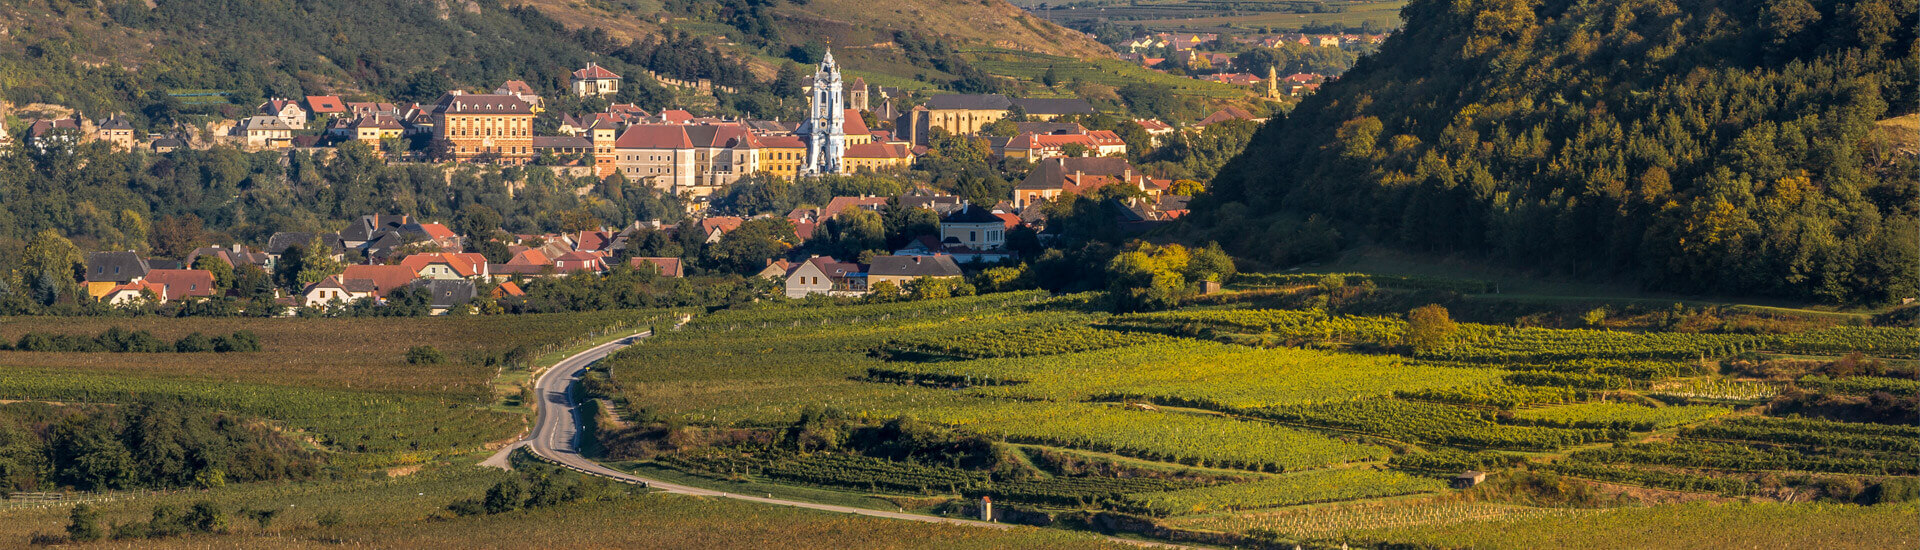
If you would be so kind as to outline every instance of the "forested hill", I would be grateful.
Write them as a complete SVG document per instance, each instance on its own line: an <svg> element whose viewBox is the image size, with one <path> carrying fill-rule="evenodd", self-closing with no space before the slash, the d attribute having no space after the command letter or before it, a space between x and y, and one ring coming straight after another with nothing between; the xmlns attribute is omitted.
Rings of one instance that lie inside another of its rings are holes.
<svg viewBox="0 0 1920 550"><path fill-rule="evenodd" d="M1483 256L1583 277L1635 277L1654 289L1722 294L1766 295L1840 303L1876 303L1916 295L1916 164L1875 122L1914 112L1920 61L1915 42L1916 0L1412 0L1402 12L1407 25L1372 55L1283 118L1269 123L1194 204L1197 226L1238 253L1280 264L1313 258L1363 240L1431 252Z"/></svg>

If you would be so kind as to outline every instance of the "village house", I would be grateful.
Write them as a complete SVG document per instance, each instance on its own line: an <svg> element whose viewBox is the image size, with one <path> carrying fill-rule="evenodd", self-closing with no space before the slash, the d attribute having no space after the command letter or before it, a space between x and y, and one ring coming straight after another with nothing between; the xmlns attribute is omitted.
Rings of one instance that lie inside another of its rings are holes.
<svg viewBox="0 0 1920 550"><path fill-rule="evenodd" d="M404 287L418 279L418 270L401 265L348 265L339 276L341 280L350 283L357 279L369 281L371 285L371 292L374 297L386 297L391 291Z"/></svg>
<svg viewBox="0 0 1920 550"><path fill-rule="evenodd" d="M968 205L946 216L940 222L940 239L943 244L956 244L977 250L996 250L1005 248L1007 226L1006 221L986 208L975 205Z"/></svg>
<svg viewBox="0 0 1920 550"><path fill-rule="evenodd" d="M534 157L532 140L534 113L528 103L512 95L484 94L466 94L456 91L441 97L432 109L434 129L434 147L442 157L457 162L489 161L501 164L523 165Z"/></svg>
<svg viewBox="0 0 1920 550"><path fill-rule="evenodd" d="M164 287L158 284L141 281L116 285L111 287L100 297L101 301L114 306L128 306L146 303L162 303L166 302Z"/></svg>
<svg viewBox="0 0 1920 550"><path fill-rule="evenodd" d="M234 134L242 138L246 147L253 149L284 149L292 146L294 127L287 124L284 118L264 115L248 117L235 127Z"/></svg>
<svg viewBox="0 0 1920 550"><path fill-rule="evenodd" d="M69 118L36 120L28 126L26 137L27 143L44 152L48 148L63 145L77 145L81 141L83 134L81 120L77 114Z"/></svg>
<svg viewBox="0 0 1920 550"><path fill-rule="evenodd" d="M216 295L215 282L211 271L196 269L150 269L144 278L145 282L160 285L162 291L160 295L164 301L175 301L196 298L208 298Z"/></svg>
<svg viewBox="0 0 1920 550"><path fill-rule="evenodd" d="M136 144L136 139L133 126L127 119L119 115L114 115L99 122L95 131L96 139L106 142L121 150L132 150Z"/></svg>
<svg viewBox="0 0 1920 550"><path fill-rule="evenodd" d="M733 231L743 224L745 220L739 217L731 216L716 216L702 219L699 224L703 233L707 236L705 242L710 244L719 242L725 233Z"/></svg>
<svg viewBox="0 0 1920 550"><path fill-rule="evenodd" d="M444 315L454 312L459 312L469 305L476 295L476 288L473 281L462 280L421 279L409 285L416 291L424 291L428 293L428 306L430 315Z"/></svg>
<svg viewBox="0 0 1920 550"><path fill-rule="evenodd" d="M620 76L592 62L588 62L588 66L572 73L570 81L573 92L580 97L591 97L615 95L619 92Z"/></svg>
<svg viewBox="0 0 1920 550"><path fill-rule="evenodd" d="M402 259L399 265L405 266L413 270L422 279L455 280L478 278L485 278L489 276L487 259L478 253L426 253L410 255Z"/></svg>
<svg viewBox="0 0 1920 550"><path fill-rule="evenodd" d="M289 129L305 128L309 120L309 113L299 105L298 101L282 98L271 98L258 107L258 114L278 118Z"/></svg>
<svg viewBox="0 0 1920 550"><path fill-rule="evenodd" d="M1128 185L1149 193L1157 193L1162 187L1146 175L1137 173L1126 159L1118 157L1059 157L1040 161L1015 188L1012 203L1015 208L1026 208L1040 201L1050 201L1064 193L1084 194L1108 185Z"/></svg>
<svg viewBox="0 0 1920 550"><path fill-rule="evenodd" d="M920 279L960 279L963 274L952 256L940 254L928 256L878 256L873 258L865 273L866 282L869 289L883 282L891 283L896 287L904 290L910 282Z"/></svg>
<svg viewBox="0 0 1920 550"><path fill-rule="evenodd" d="M315 307L319 308L344 306L365 298L376 298L374 281L367 279L355 279L343 280L340 275L334 275L307 286L302 292L300 304L305 307Z"/></svg>
<svg viewBox="0 0 1920 550"><path fill-rule="evenodd" d="M553 263L555 271L562 274L573 274L581 272L594 273L600 273L606 271L606 265L603 257L597 254L577 250L560 255L555 258Z"/></svg>
<svg viewBox="0 0 1920 550"><path fill-rule="evenodd" d="M348 113L345 103L338 96L305 96L308 114L315 119L324 116L338 118L342 117Z"/></svg>
<svg viewBox="0 0 1920 550"><path fill-rule="evenodd" d="M866 279L858 264L837 261L829 257L814 256L806 261L795 264L788 271L785 278L785 293L788 298L801 299L813 293L831 296L859 296L867 293Z"/></svg>

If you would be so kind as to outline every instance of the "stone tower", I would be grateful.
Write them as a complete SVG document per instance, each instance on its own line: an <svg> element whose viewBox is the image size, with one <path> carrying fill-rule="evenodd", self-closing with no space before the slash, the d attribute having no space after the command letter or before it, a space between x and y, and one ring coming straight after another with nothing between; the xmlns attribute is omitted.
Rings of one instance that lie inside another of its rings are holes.
<svg viewBox="0 0 1920 550"><path fill-rule="evenodd" d="M846 143L844 133L846 103L840 71L829 49L814 76L809 116L801 133L808 140L808 154L802 174L812 176L841 173Z"/></svg>
<svg viewBox="0 0 1920 550"><path fill-rule="evenodd" d="M1270 101L1279 101L1280 98L1278 90L1276 65L1269 64L1267 75L1267 84L1266 99Z"/></svg>

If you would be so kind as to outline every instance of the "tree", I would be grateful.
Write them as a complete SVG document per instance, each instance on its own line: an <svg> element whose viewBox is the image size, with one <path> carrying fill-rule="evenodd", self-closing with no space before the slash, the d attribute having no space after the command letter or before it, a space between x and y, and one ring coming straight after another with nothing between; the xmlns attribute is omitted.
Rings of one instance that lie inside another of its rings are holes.
<svg viewBox="0 0 1920 550"><path fill-rule="evenodd" d="M99 540L104 536L100 523L98 512L92 504L82 503L72 509L70 515L70 522L66 527L69 539L75 542L89 542Z"/></svg>
<svg viewBox="0 0 1920 550"><path fill-rule="evenodd" d="M1178 196L1186 196L1190 197L1203 193L1205 189L1203 183L1190 179L1182 179L1174 181L1167 193Z"/></svg>
<svg viewBox="0 0 1920 550"><path fill-rule="evenodd" d="M341 273L343 269L339 262L333 258L332 249L317 234L306 246L302 253L299 270L296 276L296 289L319 282L327 277Z"/></svg>
<svg viewBox="0 0 1920 550"><path fill-rule="evenodd" d="M1430 304L1425 306L1409 311L1407 326L1404 338L1405 344L1416 351L1428 351L1445 345L1456 330L1456 325L1451 319L1447 309L1437 304Z"/></svg>
<svg viewBox="0 0 1920 550"><path fill-rule="evenodd" d="M235 288L235 270L229 263L212 254L205 254L195 258L192 268L210 272L214 279L215 289L224 290Z"/></svg>
<svg viewBox="0 0 1920 550"><path fill-rule="evenodd" d="M520 483L514 480L507 480L500 482L488 489L483 500L483 505L488 514L495 514L513 511L521 506L523 489Z"/></svg>
<svg viewBox="0 0 1920 550"><path fill-rule="evenodd" d="M1055 67L1050 65L1041 77L1041 82L1049 87L1059 86L1059 78L1057 70Z"/></svg>
<svg viewBox="0 0 1920 550"><path fill-rule="evenodd" d="M748 220L733 231L724 234L718 242L708 248L707 257L709 266L716 270L741 274L751 274L763 268L768 260L784 255L798 240L791 221L782 217L767 217Z"/></svg>
<svg viewBox="0 0 1920 550"><path fill-rule="evenodd" d="M1108 262L1106 271L1109 293L1115 301L1116 310L1123 312L1161 310L1175 306L1181 298L1191 293L1186 276L1183 272L1187 270L1190 258L1186 248L1176 244L1157 246L1137 242L1134 250L1121 253Z"/></svg>
<svg viewBox="0 0 1920 550"><path fill-rule="evenodd" d="M84 279L86 267L80 249L54 229L45 229L36 234L27 244L21 263L22 273L28 277L41 278L50 278L60 283L59 290L64 291L74 283Z"/></svg>
<svg viewBox="0 0 1920 550"><path fill-rule="evenodd" d="M153 252L157 255L170 258L184 258L203 242L203 221L192 213L174 216L162 216L153 225L153 230L151 235Z"/></svg>

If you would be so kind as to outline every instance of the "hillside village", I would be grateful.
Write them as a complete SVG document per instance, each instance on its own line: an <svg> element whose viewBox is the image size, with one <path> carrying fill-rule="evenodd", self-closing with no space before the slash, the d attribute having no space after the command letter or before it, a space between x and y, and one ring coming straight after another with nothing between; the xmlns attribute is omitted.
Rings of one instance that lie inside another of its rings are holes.
<svg viewBox="0 0 1920 550"><path fill-rule="evenodd" d="M91 122L80 115L31 121L23 134L25 146L38 153L97 142L122 150L145 148L157 153L218 146L328 158L344 147L362 148L387 162L495 167L543 167L563 176L642 185L683 201L690 219L676 225L655 219L561 233L508 235L497 227L474 228L489 235L458 235L445 220L425 221L402 214L367 213L344 230L330 233L274 233L262 243L203 246L180 258L144 257L134 251L97 251L86 256L85 294L109 306L136 309L222 296L242 297L231 277L243 271L271 275L279 284L269 293L245 292L255 310L270 298L278 314L340 314L350 306L424 300L427 313L475 312L523 298L528 280L628 269L674 278L689 274L682 258L641 255L627 245L643 233L658 233L668 241L715 244L750 220L778 215L730 216L708 211L716 195L750 178L791 181L825 175L901 174L940 140L960 136L1004 166L1021 166L1011 192L986 205L920 186L901 196L839 196L821 206L795 208L784 217L791 229L755 277L778 282L785 297L858 297L873 292L904 293L926 280L959 280L966 271L1019 263L1021 256L1007 241L1016 231L1047 239L1047 203L1121 188L1103 204L1107 225L1133 235L1182 216L1193 189L1139 170L1126 159L1130 144L1113 130L1091 130L1076 121L1097 114L1087 100L1013 97L1000 94L915 94L842 77L830 54L803 90L812 96L810 119L797 122L702 116L678 108L650 112L633 104L610 104L600 113L560 113L556 131L536 134L534 121L549 103L525 81L508 81L487 92L450 91L430 105L348 101L332 96L266 100L251 117L209 127L226 129L213 136L140 135L118 114ZM923 234L893 235L886 255L861 258L803 255L805 242L830 231L829 224L848 211L878 212L918 210L938 224L921 225ZM1244 109L1227 107L1199 120L1177 125L1153 119L1134 119L1150 148L1178 132L1198 133L1224 121L1259 121ZM581 99L617 95L625 77L592 63L575 72L566 93Z"/></svg>

